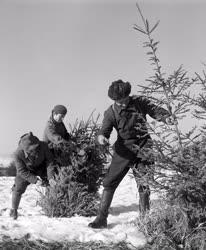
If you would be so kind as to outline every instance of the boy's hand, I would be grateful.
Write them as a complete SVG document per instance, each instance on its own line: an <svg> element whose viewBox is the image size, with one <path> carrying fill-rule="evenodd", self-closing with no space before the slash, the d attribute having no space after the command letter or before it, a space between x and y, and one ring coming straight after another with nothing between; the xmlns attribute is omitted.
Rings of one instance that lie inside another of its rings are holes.
<svg viewBox="0 0 206 250"><path fill-rule="evenodd" d="M101 145L105 145L109 143L108 139L104 136L103 135L99 135L97 138L98 143Z"/></svg>
<svg viewBox="0 0 206 250"><path fill-rule="evenodd" d="M173 117L167 117L166 120L166 124L169 125L177 125L178 124L177 120L172 118Z"/></svg>
<svg viewBox="0 0 206 250"><path fill-rule="evenodd" d="M50 186L55 186L56 184L56 182L52 177L49 181Z"/></svg>
<svg viewBox="0 0 206 250"><path fill-rule="evenodd" d="M82 157L86 155L86 153L84 149L80 149L78 153L78 156Z"/></svg>

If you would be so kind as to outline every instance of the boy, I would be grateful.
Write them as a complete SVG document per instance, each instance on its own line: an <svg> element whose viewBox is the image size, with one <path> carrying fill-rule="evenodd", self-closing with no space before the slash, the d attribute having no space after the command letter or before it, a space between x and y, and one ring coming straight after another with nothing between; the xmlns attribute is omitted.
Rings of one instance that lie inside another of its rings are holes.
<svg viewBox="0 0 206 250"><path fill-rule="evenodd" d="M15 182L12 188L12 207L10 211L10 215L13 219L17 219L18 215L18 209L22 194L26 191L27 186L30 184L42 185L46 182L48 177L49 183L53 179L54 171L54 166L52 160L52 156L48 148L48 146L45 142L41 141L35 136L31 132L21 136L18 147L14 154L14 161L16 166L17 174L16 172Z"/></svg>
<svg viewBox="0 0 206 250"><path fill-rule="evenodd" d="M71 137L66 128L63 122L63 120L66 114L67 114L67 110L65 106L61 105L57 105L53 108L51 116L49 120L46 125L43 136L43 141L47 142L49 144L51 143L56 145L63 142L67 142L69 141Z"/></svg>

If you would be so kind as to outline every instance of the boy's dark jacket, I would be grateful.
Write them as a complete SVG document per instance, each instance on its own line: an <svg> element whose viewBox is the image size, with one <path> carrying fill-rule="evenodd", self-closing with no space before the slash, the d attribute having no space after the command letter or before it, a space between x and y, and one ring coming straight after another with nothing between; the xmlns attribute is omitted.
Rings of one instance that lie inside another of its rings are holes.
<svg viewBox="0 0 206 250"><path fill-rule="evenodd" d="M51 116L46 125L43 136L43 141L44 141L48 143L52 142L50 143L57 144L63 142L63 140L69 140L70 138L70 134L68 133L66 128L63 122L58 123Z"/></svg>
<svg viewBox="0 0 206 250"><path fill-rule="evenodd" d="M116 103L111 106L105 111L102 126L99 132L99 134L103 135L107 138L109 138L113 128L115 128L117 132L117 140L115 144L115 148L119 148L121 145L123 146L135 144L140 146L145 144L151 138L148 132L146 121L146 116L147 114L158 121L166 122L166 118L170 116L168 112L163 108L157 106L150 102L148 98L141 96L130 96L128 105L125 107L119 107Z"/></svg>
<svg viewBox="0 0 206 250"><path fill-rule="evenodd" d="M23 136L22 136L19 142L18 148L17 149L14 154L14 159L16 167L17 173L17 174L27 181L34 184L37 182L37 173L39 172L40 168L46 168L47 175L48 179L52 178L54 174L54 170L53 157L50 151L49 150L48 145L44 142L39 140L35 137L38 141L38 147L34 150L33 151L35 152L32 158L31 158L27 152L29 152L29 147L32 143L33 142L29 141L30 145L27 144L28 139L32 137L28 134L27 134Z"/></svg>

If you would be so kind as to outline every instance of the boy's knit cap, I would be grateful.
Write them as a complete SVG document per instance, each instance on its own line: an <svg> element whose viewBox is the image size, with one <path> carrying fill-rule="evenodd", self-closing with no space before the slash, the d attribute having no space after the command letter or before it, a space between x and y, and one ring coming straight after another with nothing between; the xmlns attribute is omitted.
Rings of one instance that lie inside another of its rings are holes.
<svg viewBox="0 0 206 250"><path fill-rule="evenodd" d="M65 106L61 105L57 105L53 108L53 112L56 114L59 114L66 115L67 111L67 108Z"/></svg>

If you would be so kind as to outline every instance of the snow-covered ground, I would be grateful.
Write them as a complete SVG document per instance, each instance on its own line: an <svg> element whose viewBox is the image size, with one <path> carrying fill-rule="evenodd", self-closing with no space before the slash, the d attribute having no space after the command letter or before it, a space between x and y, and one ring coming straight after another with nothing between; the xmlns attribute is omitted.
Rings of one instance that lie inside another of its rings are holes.
<svg viewBox="0 0 206 250"><path fill-rule="evenodd" d="M136 247L145 244L146 240L143 234L139 232L135 224L135 222L138 216L138 195L135 180L128 175L122 181L116 192L111 206L111 210L108 219L108 229L92 229L87 226L95 217L87 217L75 216L71 218L49 218L42 214L41 207L37 206L38 194L37 186L33 185L29 186L22 198L19 209L19 216L17 220L12 220L9 216L9 212L11 201L11 188L14 181L14 177L0 177L0 241L4 235L13 238L20 238L24 236L30 237L28 239L35 240L40 239L48 242L51 241L74 241L74 240L83 242L94 241L102 241L105 243L116 243L120 241L126 241L128 245Z"/></svg>

